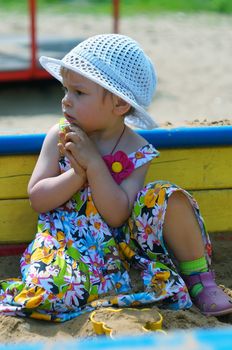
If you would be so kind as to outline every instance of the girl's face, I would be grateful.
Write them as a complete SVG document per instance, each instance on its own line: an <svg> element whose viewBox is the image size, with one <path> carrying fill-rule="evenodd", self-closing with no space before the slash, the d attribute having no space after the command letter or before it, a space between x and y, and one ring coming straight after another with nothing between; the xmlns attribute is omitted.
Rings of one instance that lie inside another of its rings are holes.
<svg viewBox="0 0 232 350"><path fill-rule="evenodd" d="M62 100L62 107L64 115L68 122L71 124L77 125L87 133L106 129L111 119L113 107L111 94L104 94L105 90L99 85L73 71L66 69L62 71L63 83L65 94L64 98Z"/></svg>

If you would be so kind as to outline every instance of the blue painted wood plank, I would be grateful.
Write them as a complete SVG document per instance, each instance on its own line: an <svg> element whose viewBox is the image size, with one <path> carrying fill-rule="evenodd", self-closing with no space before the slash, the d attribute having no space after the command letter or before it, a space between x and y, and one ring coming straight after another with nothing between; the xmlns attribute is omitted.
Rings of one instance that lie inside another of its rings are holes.
<svg viewBox="0 0 232 350"><path fill-rule="evenodd" d="M160 128L148 131L138 130L137 132L144 137L157 148L181 148L185 147L189 148L202 147L219 146L232 145L232 126L212 126L208 127L186 127L167 129ZM23 134L21 135L4 135L0 136L0 154L35 154L39 153L46 134Z"/></svg>

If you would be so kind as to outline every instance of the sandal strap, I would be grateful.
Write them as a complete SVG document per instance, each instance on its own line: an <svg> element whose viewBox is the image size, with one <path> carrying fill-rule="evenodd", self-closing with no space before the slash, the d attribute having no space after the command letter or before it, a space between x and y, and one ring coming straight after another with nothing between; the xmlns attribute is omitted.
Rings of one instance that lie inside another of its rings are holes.
<svg viewBox="0 0 232 350"><path fill-rule="evenodd" d="M187 287L191 289L195 284L200 283L205 287L207 288L212 287L216 285L215 280L215 273L212 271L207 271L209 272L204 272L193 275L187 276L182 276L184 280L186 283Z"/></svg>

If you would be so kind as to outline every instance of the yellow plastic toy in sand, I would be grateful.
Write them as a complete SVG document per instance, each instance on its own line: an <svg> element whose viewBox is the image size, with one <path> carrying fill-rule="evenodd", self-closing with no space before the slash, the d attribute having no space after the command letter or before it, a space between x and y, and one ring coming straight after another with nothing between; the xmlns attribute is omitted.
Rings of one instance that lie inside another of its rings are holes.
<svg viewBox="0 0 232 350"><path fill-rule="evenodd" d="M148 308L144 309L140 309L126 308L120 309L108 308L97 310L93 311L90 315L90 320L93 326L94 332L98 335L105 335L110 337L113 339L115 338L116 322L113 326L111 318L116 314L124 316L123 313L128 312L134 313L134 311L141 312L152 311ZM140 329L141 333L154 331L166 334L162 329L163 318L161 314L157 312L157 316L155 320L145 320L143 326L142 323ZM104 316L100 314L104 312L105 321L98 321ZM111 326L109 325L111 322Z"/></svg>

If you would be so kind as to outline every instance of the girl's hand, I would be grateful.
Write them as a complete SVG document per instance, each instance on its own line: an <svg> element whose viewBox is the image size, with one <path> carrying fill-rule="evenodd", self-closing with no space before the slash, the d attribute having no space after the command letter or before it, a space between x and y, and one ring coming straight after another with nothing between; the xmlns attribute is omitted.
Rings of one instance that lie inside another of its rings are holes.
<svg viewBox="0 0 232 350"><path fill-rule="evenodd" d="M70 131L70 128L68 127L67 126L65 131L60 131L59 134L59 141L58 145L59 151L62 156L66 156L69 160L73 169L74 169L75 173L82 177L85 182L87 178L85 169L83 169L74 157L70 151L66 150L65 145L65 139L66 133Z"/></svg>
<svg viewBox="0 0 232 350"><path fill-rule="evenodd" d="M72 157L77 161L80 166L86 170L91 162L94 162L98 160L96 159L101 159L101 156L92 140L90 139L84 131L79 128L75 126L71 126L70 128L70 132L68 132L65 136L65 151L71 153Z"/></svg>
<svg viewBox="0 0 232 350"><path fill-rule="evenodd" d="M68 125L64 127L64 129L59 131L59 141L58 146L61 156L67 156L67 153L65 149L66 139L65 141L66 135L67 133L71 132L71 128L70 127L72 126Z"/></svg>
<svg viewBox="0 0 232 350"><path fill-rule="evenodd" d="M65 129L61 131L60 129L59 134L59 141L58 145L59 151L61 156L65 156L65 137L66 133L70 131L70 129L67 125L67 127L65 127Z"/></svg>

